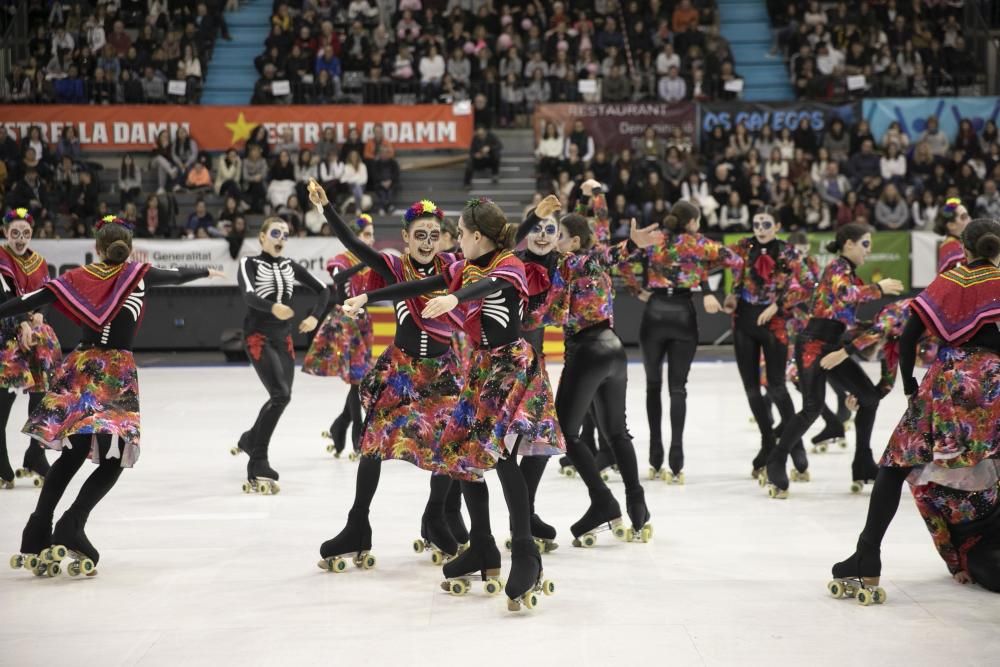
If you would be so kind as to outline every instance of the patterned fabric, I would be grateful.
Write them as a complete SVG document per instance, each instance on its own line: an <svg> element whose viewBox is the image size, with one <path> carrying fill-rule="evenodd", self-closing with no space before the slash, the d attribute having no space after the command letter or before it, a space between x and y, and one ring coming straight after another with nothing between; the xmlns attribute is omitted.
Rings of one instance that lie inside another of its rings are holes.
<svg viewBox="0 0 1000 667"><path fill-rule="evenodd" d="M808 281L809 275L801 255L794 247L777 239L766 245L759 244L754 237L747 237L727 247L736 258L727 259L733 266L733 291L741 301L756 305L778 304L781 310L789 310L797 304L807 300L812 294L812 287Z"/></svg>
<svg viewBox="0 0 1000 667"><path fill-rule="evenodd" d="M938 275L930 285L913 300L912 309L923 321L928 331L952 345L959 345L973 337L981 327L987 324L1000 322L1000 269L985 261L978 261L969 266L962 265Z"/></svg>
<svg viewBox="0 0 1000 667"><path fill-rule="evenodd" d="M502 347L477 349L472 360L470 374L442 436L442 447L453 460L461 462L464 468L449 472L454 478L477 479L487 470L494 467L497 460L508 455L519 440L518 454L524 456L557 456L565 451L565 442L555 414L552 390L546 373L533 349L525 340L521 339Z"/></svg>
<svg viewBox="0 0 1000 667"><path fill-rule="evenodd" d="M855 325L857 306L865 302L881 298L882 294L881 289L876 285L867 285L856 275L854 265L847 259L839 255L827 265L815 290L811 305L811 317L819 319L827 319L839 321L849 329Z"/></svg>
<svg viewBox="0 0 1000 667"><path fill-rule="evenodd" d="M578 201L575 208L575 212L585 217L590 218L595 238L595 247L608 245L611 239L610 222L608 215L608 209L605 195L601 194L597 194L592 197L589 207L582 199Z"/></svg>
<svg viewBox="0 0 1000 667"><path fill-rule="evenodd" d="M586 328L605 321L613 322L613 291L611 278L603 267L588 255L570 254L561 255L551 278L551 284L540 307L532 312L526 312L523 318L523 327L529 330L545 326L563 326L566 337L570 337Z"/></svg>
<svg viewBox="0 0 1000 667"><path fill-rule="evenodd" d="M327 377L337 376L349 384L359 384L372 367L372 348L374 344L373 323L366 310L356 319L343 315L339 307L335 308L319 327L303 361L302 371L308 374Z"/></svg>
<svg viewBox="0 0 1000 667"><path fill-rule="evenodd" d="M982 349L941 347L937 359L925 375L916 394L892 435L881 461L882 466L912 467L933 464L946 468L970 467L986 459L1000 457L1000 356Z"/></svg>
<svg viewBox="0 0 1000 667"><path fill-rule="evenodd" d="M418 328L425 332L432 338L440 342L446 342L452 338L454 327L445 316L425 321L421 315L428 301L433 298L444 295L447 291L438 291L420 295L405 301L408 313L407 317L412 317ZM409 255L402 257L382 252L381 257L392 273L397 283L403 283L422 279L428 275L443 274L448 266L458 261L455 255L448 253L438 253L433 260L433 271L426 275L417 269ZM371 271L363 291L374 291L388 285L378 272Z"/></svg>
<svg viewBox="0 0 1000 667"><path fill-rule="evenodd" d="M269 338L267 334L259 332L254 332L247 335L245 338L244 344L248 354L255 361L259 361L263 352L264 347ZM286 335L285 340L286 350L289 356L295 357L293 340L291 335Z"/></svg>
<svg viewBox="0 0 1000 667"><path fill-rule="evenodd" d="M22 351L18 343L17 336L18 326L14 323L0 327L0 388L19 389L32 393L48 391L53 376L62 361L62 351L56 334L49 324L43 322L41 325L30 324L36 343L26 352Z"/></svg>
<svg viewBox="0 0 1000 667"><path fill-rule="evenodd" d="M940 245L938 251L938 264L937 271L939 274L952 269L966 261L963 244L959 238L949 235Z"/></svg>
<svg viewBox="0 0 1000 667"><path fill-rule="evenodd" d="M467 376L470 368L471 360L475 350L473 346L469 344L468 339L464 332L460 330L453 331L452 342L452 348L458 360L462 373L463 377Z"/></svg>
<svg viewBox="0 0 1000 667"><path fill-rule="evenodd" d="M339 271L344 271L353 267L361 263L359 258L351 252L347 252L336 256L327 262L327 271L332 275ZM364 292L369 279L370 269L366 268L353 275L347 282L345 289L348 297L356 296Z"/></svg>
<svg viewBox="0 0 1000 667"><path fill-rule="evenodd" d="M731 249L700 234L683 234L671 235L662 245L651 246L639 251L636 258L623 264L620 268L625 282L631 292L636 293L643 289L694 289L708 284L709 272L725 266L735 271L742 271L744 258Z"/></svg>
<svg viewBox="0 0 1000 667"><path fill-rule="evenodd" d="M20 296L38 290L44 283L49 282L48 265L41 255L29 249L22 255L17 255L9 246L5 245L0 248L0 273L13 281L16 295Z"/></svg>
<svg viewBox="0 0 1000 667"><path fill-rule="evenodd" d="M44 287L52 291L57 297L56 307L76 323L98 331L107 323L113 320L124 304L127 298L150 269L150 264L127 262L123 264L111 265L101 263L88 265L68 271L54 280L45 283Z"/></svg>
<svg viewBox="0 0 1000 667"><path fill-rule="evenodd" d="M956 544L953 539L950 527L984 519L994 512L1000 500L1000 488L996 487L975 491L965 491L933 483L911 487L915 502L929 532L936 549L952 574L967 570L967 556L972 547L980 541L981 535L969 537Z"/></svg>
<svg viewBox="0 0 1000 667"><path fill-rule="evenodd" d="M528 301L529 290L524 265L521 261L508 250L497 251L486 266L481 267L465 259L459 260L444 267L444 274L449 286L449 291L453 292L465 286L479 281L488 277L509 282L514 285L523 303ZM482 340L482 324L480 319L483 307L483 299L478 299L460 305L448 314L449 319L458 327L462 328L471 340Z"/></svg>
<svg viewBox="0 0 1000 667"><path fill-rule="evenodd" d="M362 454L383 459L397 459L407 461L424 470L471 479L465 472L470 462L460 460L455 450L442 447L442 434L455 409L463 377L457 356L450 352L438 357L413 357L391 344L380 356L371 372L366 375L361 385L361 402L367 416L360 446Z"/></svg>
<svg viewBox="0 0 1000 667"><path fill-rule="evenodd" d="M139 457L140 439L139 391L137 371L132 353L124 350L89 348L76 350L68 355L56 373L51 387L24 427L23 432L53 449L59 450L68 444L67 437L78 434L110 434L115 436L109 458L121 457L121 467L132 467ZM99 456L95 437L90 454L91 461L99 463Z"/></svg>

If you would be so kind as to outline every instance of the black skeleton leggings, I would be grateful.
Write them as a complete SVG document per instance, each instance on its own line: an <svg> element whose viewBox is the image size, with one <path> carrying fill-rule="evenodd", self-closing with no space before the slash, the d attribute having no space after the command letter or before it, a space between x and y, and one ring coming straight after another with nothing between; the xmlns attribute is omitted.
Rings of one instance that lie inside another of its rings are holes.
<svg viewBox="0 0 1000 667"><path fill-rule="evenodd" d="M778 409L782 422L787 425L795 413L794 406L785 386L785 372L788 351L787 347L771 330L768 325L758 326L757 319L766 306L756 306L740 300L737 308L733 331L734 349L738 369L751 411L756 421L766 448L774 440L773 425L769 405L763 393L759 373L761 353L764 357L767 386L767 395ZM783 433L788 432L786 427Z"/></svg>
<svg viewBox="0 0 1000 667"><path fill-rule="evenodd" d="M50 520L68 485L88 457L95 436L100 457L99 464L83 484L76 499L67 512L74 514L85 524L90 513L116 483L122 472L120 453L114 459L108 456L112 448L112 436L107 434L87 435L73 435L69 437L70 446L63 449L58 459L52 464L41 490L36 506L35 514Z"/></svg>
<svg viewBox="0 0 1000 667"><path fill-rule="evenodd" d="M269 395L268 401L264 403L252 427L247 433L254 457L266 460L271 437L282 414L290 401L293 381L295 361L291 335L283 336L276 334L269 335L258 332L247 332L246 337L246 347L254 369Z"/></svg>

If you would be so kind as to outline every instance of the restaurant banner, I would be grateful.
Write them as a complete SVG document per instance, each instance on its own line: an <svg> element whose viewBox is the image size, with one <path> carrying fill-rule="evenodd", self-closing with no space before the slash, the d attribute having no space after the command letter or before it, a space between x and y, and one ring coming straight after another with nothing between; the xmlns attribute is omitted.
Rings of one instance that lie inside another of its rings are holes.
<svg viewBox="0 0 1000 667"><path fill-rule="evenodd" d="M315 144L327 126L335 129L338 142L344 141L351 126L360 128L363 140L370 137L376 125L382 125L387 138L399 150L468 149L473 133L473 118L468 104L399 106L383 105L257 106L120 105L100 106L72 105L0 105L0 123L18 140L25 136L31 126L39 126L45 141L56 142L61 135L62 128L68 125L75 127L84 150L126 151L151 149L158 134L165 129L173 136L180 127L187 128L202 150L223 151L231 147L241 148L258 125L265 125L272 144L287 127L292 130L294 141L304 146Z"/></svg>
<svg viewBox="0 0 1000 667"><path fill-rule="evenodd" d="M729 102L708 103L699 105L701 133L702 140L717 126L721 125L727 133L742 121L751 134L757 133L766 125L770 125L776 134L785 129L796 130L802 118L809 119L810 127L817 133L823 132L832 120L838 116L848 126L859 119L857 106L853 104L839 105L831 105L817 102L803 101L780 103L739 102Z"/></svg>
<svg viewBox="0 0 1000 667"><path fill-rule="evenodd" d="M554 123L564 136L569 134L575 121L580 120L590 136L594 138L596 146L608 152L609 158L621 150L638 148L639 142L648 127L652 127L659 138L666 140L672 135L674 128L679 127L687 138L696 137L697 118L696 107L693 103L686 102L677 104L657 103L595 104L550 104L537 106L533 118L536 143L542 136L547 123Z"/></svg>

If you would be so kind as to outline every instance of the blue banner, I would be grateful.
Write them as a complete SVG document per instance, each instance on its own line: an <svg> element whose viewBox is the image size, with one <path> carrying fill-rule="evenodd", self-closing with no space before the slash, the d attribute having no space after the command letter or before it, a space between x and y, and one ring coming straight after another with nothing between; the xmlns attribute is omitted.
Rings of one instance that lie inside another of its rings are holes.
<svg viewBox="0 0 1000 667"><path fill-rule="evenodd" d="M776 134L786 128L793 131L797 129L802 118L808 119L811 127L814 131L821 134L835 117L839 117L849 126L857 121L857 110L854 104L834 105L803 100L788 103L728 102L705 103L699 105L701 133L704 138L719 124L728 132L742 122L751 134L756 134L766 125L770 125Z"/></svg>
<svg viewBox="0 0 1000 667"><path fill-rule="evenodd" d="M938 118L939 128L952 142L956 138L960 119L970 119L977 133L981 132L986 122L990 120L997 121L1000 114L1000 98L992 97L953 97L949 98L911 98L865 99L862 106L864 118L868 120L873 136L879 141L893 121L899 122L902 129L913 141L926 129L926 120L933 115Z"/></svg>

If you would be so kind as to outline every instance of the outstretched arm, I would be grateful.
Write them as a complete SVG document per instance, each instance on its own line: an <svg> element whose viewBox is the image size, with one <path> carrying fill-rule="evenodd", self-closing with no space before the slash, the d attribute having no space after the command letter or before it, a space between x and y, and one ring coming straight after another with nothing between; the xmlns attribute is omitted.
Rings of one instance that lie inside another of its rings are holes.
<svg viewBox="0 0 1000 667"><path fill-rule="evenodd" d="M899 344L899 368L902 379L905 394L909 396L916 393L918 385L913 375L919 341L926 328L922 319L912 311L911 305L911 314L901 334Z"/></svg>
<svg viewBox="0 0 1000 667"><path fill-rule="evenodd" d="M209 277L211 273L209 269L181 267L170 269L163 269L155 267L151 267L143 277L148 287L158 286L181 285L195 280Z"/></svg>
<svg viewBox="0 0 1000 667"><path fill-rule="evenodd" d="M444 275L438 274L419 280L392 284L386 287L366 293L368 303L379 301L400 301L427 293L446 289L448 285Z"/></svg>
<svg viewBox="0 0 1000 667"><path fill-rule="evenodd" d="M55 293L48 289L43 288L17 298L8 300L0 305L0 319L22 315L33 311L41 307L55 302L56 298Z"/></svg>
<svg viewBox="0 0 1000 667"><path fill-rule="evenodd" d="M366 265L377 273L390 285L396 282L395 278L383 260L380 253L360 240L339 215L334 207L328 200L325 192L319 184L314 181L310 181L309 188L310 192L309 196L311 202L322 210L325 218L340 241Z"/></svg>
<svg viewBox="0 0 1000 667"><path fill-rule="evenodd" d="M452 296L456 297L459 303L481 299L500 290L511 289L515 287L513 283L499 278L488 277L469 284L453 292Z"/></svg>

